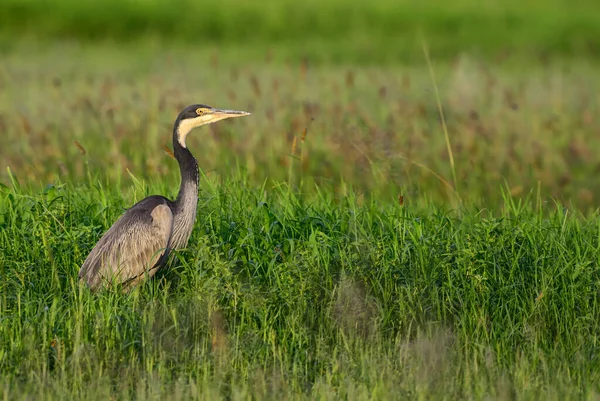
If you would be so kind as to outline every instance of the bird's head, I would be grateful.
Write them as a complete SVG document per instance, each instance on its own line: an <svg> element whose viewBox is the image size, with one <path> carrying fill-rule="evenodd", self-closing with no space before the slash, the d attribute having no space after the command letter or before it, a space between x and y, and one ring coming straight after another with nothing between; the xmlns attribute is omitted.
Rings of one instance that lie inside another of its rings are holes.
<svg viewBox="0 0 600 401"><path fill-rule="evenodd" d="M194 104L196 105L191 105L182 110L175 123L175 132L176 138L180 145L185 148L187 135L195 128L229 118L245 116L250 115L251 113L243 111L214 108L203 104Z"/></svg>

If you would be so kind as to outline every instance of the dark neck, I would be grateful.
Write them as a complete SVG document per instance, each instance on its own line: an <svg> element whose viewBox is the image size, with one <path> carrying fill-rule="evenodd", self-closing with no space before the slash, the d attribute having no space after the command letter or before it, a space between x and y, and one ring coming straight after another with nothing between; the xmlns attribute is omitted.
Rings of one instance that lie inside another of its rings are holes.
<svg viewBox="0 0 600 401"><path fill-rule="evenodd" d="M179 164L181 177L181 182L178 195L175 201L176 209L181 210L186 207L188 203L193 201L193 206L196 205L198 193L199 175L198 165L196 160L192 154L188 149L181 146L178 141L175 132L173 140L174 154Z"/></svg>

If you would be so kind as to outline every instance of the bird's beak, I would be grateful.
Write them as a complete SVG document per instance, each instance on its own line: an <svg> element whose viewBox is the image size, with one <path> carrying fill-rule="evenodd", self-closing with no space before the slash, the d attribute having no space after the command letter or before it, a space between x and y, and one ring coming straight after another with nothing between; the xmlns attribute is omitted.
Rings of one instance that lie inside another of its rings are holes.
<svg viewBox="0 0 600 401"><path fill-rule="evenodd" d="M212 108L210 111L199 117L200 125L208 124L216 122L224 119L236 117L240 117L250 115L248 112L235 110L221 109Z"/></svg>
<svg viewBox="0 0 600 401"><path fill-rule="evenodd" d="M248 112L235 110L221 109L212 108L210 114L214 116L220 120L221 119L236 117L246 116L252 114Z"/></svg>

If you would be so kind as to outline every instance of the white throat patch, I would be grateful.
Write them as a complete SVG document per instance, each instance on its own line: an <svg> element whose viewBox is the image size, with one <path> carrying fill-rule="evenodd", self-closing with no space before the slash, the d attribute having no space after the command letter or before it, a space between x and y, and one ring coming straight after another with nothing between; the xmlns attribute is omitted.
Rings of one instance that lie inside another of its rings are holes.
<svg viewBox="0 0 600 401"><path fill-rule="evenodd" d="M177 133L177 139L180 145L184 148L186 148L186 137L193 129L211 122L211 115L205 115L194 118L182 120L179 125Z"/></svg>

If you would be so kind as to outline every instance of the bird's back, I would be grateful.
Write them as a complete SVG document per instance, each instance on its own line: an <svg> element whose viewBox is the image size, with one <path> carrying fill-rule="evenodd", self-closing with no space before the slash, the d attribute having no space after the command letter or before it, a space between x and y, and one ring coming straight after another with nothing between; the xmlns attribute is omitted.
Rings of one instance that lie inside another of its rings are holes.
<svg viewBox="0 0 600 401"><path fill-rule="evenodd" d="M79 278L85 281L93 290L107 284L134 284L146 275L152 276L168 257L173 226L173 214L170 201L162 196L151 196L142 200L130 208L109 228L92 250L80 269Z"/></svg>

